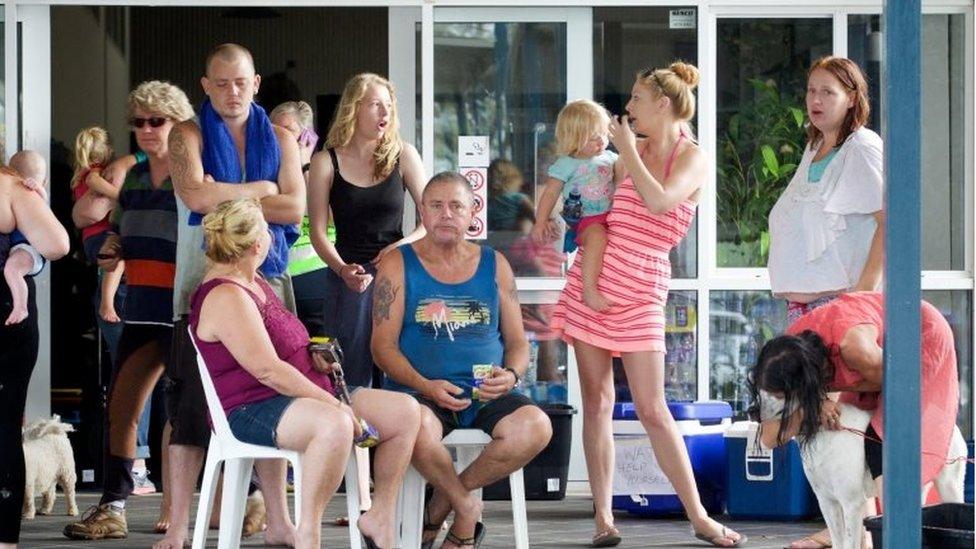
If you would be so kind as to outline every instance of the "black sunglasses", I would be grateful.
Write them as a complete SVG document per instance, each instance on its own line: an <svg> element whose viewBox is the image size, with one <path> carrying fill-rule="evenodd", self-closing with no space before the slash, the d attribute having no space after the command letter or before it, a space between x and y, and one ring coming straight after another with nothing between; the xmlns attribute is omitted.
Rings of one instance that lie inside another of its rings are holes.
<svg viewBox="0 0 976 549"><path fill-rule="evenodd" d="M141 118L135 117L129 120L131 126L138 129L142 129L144 125L148 123L150 127L154 128L158 128L165 124L167 119L163 117L159 117Z"/></svg>

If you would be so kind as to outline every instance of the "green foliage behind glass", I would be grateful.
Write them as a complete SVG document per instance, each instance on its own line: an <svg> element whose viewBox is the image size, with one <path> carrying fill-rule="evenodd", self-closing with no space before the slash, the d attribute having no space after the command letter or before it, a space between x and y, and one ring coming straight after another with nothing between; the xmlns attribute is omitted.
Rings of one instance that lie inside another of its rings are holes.
<svg viewBox="0 0 976 549"><path fill-rule="evenodd" d="M804 126L805 116L799 100L793 96L781 94L774 82L751 78L750 82L755 94L752 102L745 102L738 112L730 117L725 134L720 136L717 158L718 185L717 190L719 267L760 267L766 264L768 245L768 216L773 205L792 177L801 159L806 138Z"/></svg>

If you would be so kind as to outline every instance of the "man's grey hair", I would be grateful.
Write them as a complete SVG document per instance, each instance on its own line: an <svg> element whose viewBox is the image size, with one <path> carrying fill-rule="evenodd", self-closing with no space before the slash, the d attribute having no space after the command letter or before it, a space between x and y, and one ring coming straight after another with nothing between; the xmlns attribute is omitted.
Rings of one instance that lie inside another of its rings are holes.
<svg viewBox="0 0 976 549"><path fill-rule="evenodd" d="M464 189L465 194L468 199L469 205L474 205L476 196L467 179L459 173L454 171L444 171L435 175L430 179L425 187L421 198L422 202L426 201L428 190L437 185L456 185Z"/></svg>

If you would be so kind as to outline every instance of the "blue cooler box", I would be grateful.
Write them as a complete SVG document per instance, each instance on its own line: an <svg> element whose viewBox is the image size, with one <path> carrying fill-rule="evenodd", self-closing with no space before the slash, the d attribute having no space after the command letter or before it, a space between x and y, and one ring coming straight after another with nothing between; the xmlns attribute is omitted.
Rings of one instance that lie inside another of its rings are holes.
<svg viewBox="0 0 976 549"><path fill-rule="evenodd" d="M734 423L726 433L728 491L727 514L737 519L781 520L790 521L809 517L819 512L817 501L803 470L799 444L793 439L788 445L763 454L755 440L758 423L745 421Z"/></svg>
<svg viewBox="0 0 976 549"><path fill-rule="evenodd" d="M614 406L613 425L616 453L612 507L642 516L661 516L685 512L678 498L658 466L645 431L637 418L635 407L633 403L619 403ZM719 401L669 402L668 407L680 430L687 448L703 505L711 513L720 513L724 505L726 488L725 473L725 441L722 434L731 424L732 409L728 403Z"/></svg>

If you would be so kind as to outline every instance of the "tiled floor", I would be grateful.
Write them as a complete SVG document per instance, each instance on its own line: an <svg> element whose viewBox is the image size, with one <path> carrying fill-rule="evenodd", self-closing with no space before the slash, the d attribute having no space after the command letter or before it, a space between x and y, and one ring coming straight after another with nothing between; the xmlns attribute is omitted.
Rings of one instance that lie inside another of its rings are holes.
<svg viewBox="0 0 976 549"><path fill-rule="evenodd" d="M29 548L148 548L159 536L151 533L160 500L158 495L132 497L126 508L131 535L126 540L95 542L70 541L62 536L61 531L70 517L54 515L24 522L20 547ZM528 501L529 533L532 547L547 548L586 548L592 535L591 504L587 497L571 496L561 502ZM705 547L690 535L688 523L682 520L638 519L619 513L617 523L624 539L621 548L668 547ZM748 548L781 548L790 540L817 531L823 523L787 523L728 521L729 525L749 537ZM483 548L513 548L514 541L509 504L505 502L486 502L485 515L488 533ZM327 521L344 512L345 504L341 493L330 504L326 514L327 520L323 533L323 547L333 549L348 547L347 528L330 525ZM85 493L78 496L78 505L82 511L98 501L97 494ZM242 546L261 546L264 540L259 535L244 542ZM54 512L64 512L63 500L60 493ZM216 547L216 530L210 532L210 547Z"/></svg>

